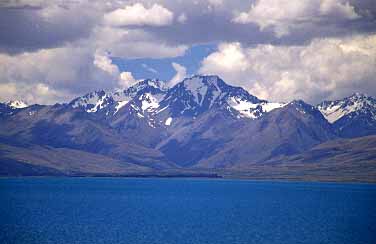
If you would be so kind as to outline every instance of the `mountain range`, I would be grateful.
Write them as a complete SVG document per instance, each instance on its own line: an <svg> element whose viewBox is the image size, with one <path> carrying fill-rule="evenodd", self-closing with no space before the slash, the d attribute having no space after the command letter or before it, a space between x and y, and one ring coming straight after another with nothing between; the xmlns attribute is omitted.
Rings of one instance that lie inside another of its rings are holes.
<svg viewBox="0 0 376 244"><path fill-rule="evenodd" d="M0 175L42 175L149 176L196 175L226 177L339 180L376 181L376 98L357 93L340 100L323 102L317 105L311 105L300 100L283 103L270 102L249 94L245 89L227 84L217 76L196 75L185 79L172 87L167 87L164 81L146 79L124 90L109 92L101 90L89 93L64 104L46 105L26 105L22 100L0 104Z"/></svg>

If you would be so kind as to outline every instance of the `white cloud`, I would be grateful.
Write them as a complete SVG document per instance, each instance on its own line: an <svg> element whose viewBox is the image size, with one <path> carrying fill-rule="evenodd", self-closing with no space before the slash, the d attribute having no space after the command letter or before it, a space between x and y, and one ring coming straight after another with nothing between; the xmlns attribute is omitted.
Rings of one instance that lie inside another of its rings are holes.
<svg viewBox="0 0 376 244"><path fill-rule="evenodd" d="M338 0L321 0L320 5L320 10L319 10L321 15L333 15L339 18L350 19L350 20L359 18L360 17L357 12L356 14L355 7L351 5L349 4L351 3Z"/></svg>
<svg viewBox="0 0 376 244"><path fill-rule="evenodd" d="M170 45L161 41L154 36L140 29L124 29L108 27L99 27L94 30L91 40L95 43L95 46L103 52L110 52L112 56L127 58L164 58L175 57L184 55L189 46L185 45Z"/></svg>
<svg viewBox="0 0 376 244"><path fill-rule="evenodd" d="M308 1L296 0L259 0L254 4L253 4L248 12L242 12L236 15L233 19L234 22L243 24L252 23L256 24L263 30L270 27L275 33L279 37L289 34L291 29L303 27L307 25L315 24L320 25L320 21L328 21L328 17L332 17L335 21L346 20L352 20L360 17L356 12L354 7L347 2L340 0L312 0Z"/></svg>
<svg viewBox="0 0 376 244"><path fill-rule="evenodd" d="M131 86L137 82L135 78L133 76L131 72L121 72L119 77L119 81L118 83L119 87L123 89L127 88Z"/></svg>
<svg viewBox="0 0 376 244"><path fill-rule="evenodd" d="M171 87L175 85L179 82L183 80L183 79L187 77L187 71L185 67L177 63L173 62L172 65L176 73L173 78L169 81L169 86Z"/></svg>
<svg viewBox="0 0 376 244"><path fill-rule="evenodd" d="M34 52L27 52L17 55L10 56L12 55L0 54L0 77L2 82L23 82L25 83L42 81L52 84L59 81L64 81L68 82L75 79L80 69L84 70L83 63L90 60L87 59L90 54L84 49L69 47L64 48L44 49ZM87 64L90 65L92 61Z"/></svg>
<svg viewBox="0 0 376 244"><path fill-rule="evenodd" d="M15 96L19 97L20 95L29 94L26 99L28 103L39 103L43 101L49 104L57 102L67 101L74 96L99 88L108 89L116 86L119 75L117 68L106 58L98 54L94 55L91 49L84 46L68 46L60 48L44 49L34 52L26 52L21 54L15 55L0 54L0 83L7 86L14 84L12 87L17 90ZM3 92L0 96L1 100L9 100Z"/></svg>
<svg viewBox="0 0 376 244"><path fill-rule="evenodd" d="M100 69L106 72L113 77L118 77L117 88L125 89L134 84L138 81L134 78L131 72L120 72L120 71L117 65L113 64L111 59L108 55L110 54L106 53L102 53L102 54L98 51L94 54L94 59L93 64Z"/></svg>
<svg viewBox="0 0 376 244"><path fill-rule="evenodd" d="M248 68L248 61L245 53L244 53L240 43L225 43L218 46L218 52L213 53L203 61L203 68L200 70L205 73L210 72L211 69L205 70L210 67L220 67L223 73L229 72L233 73L234 72L241 72Z"/></svg>
<svg viewBox="0 0 376 244"><path fill-rule="evenodd" d="M370 36L357 36L339 39L340 38L316 39L304 46L283 46L259 45L249 48L244 48L238 43L226 43L219 45L218 51L211 54L203 60L200 72L217 74L233 84L246 87L252 93L263 98L278 101L289 101L293 99L302 99L314 103L324 99L342 98L356 91L372 94L376 94L376 68L376 35Z"/></svg>
<svg viewBox="0 0 376 244"><path fill-rule="evenodd" d="M121 75L121 72L108 55L125 58L159 58L182 56L189 47L184 45L173 46L164 43L142 30L127 30L103 26L97 26L88 38L67 44L61 47L37 50L32 52L25 52L13 55L5 54L7 53L0 54L0 84L14 84L13 88L18 91L13 95L19 97L17 94L26 94L30 93L28 103L42 102L43 101L49 104L57 102L69 101L72 97L78 96L96 89L110 89L127 86L133 82L132 76L125 74ZM45 98L40 98L42 90L37 91L29 88L38 84L44 84L49 90L49 94L56 94L50 96L46 94ZM10 94L0 93L0 100L8 100Z"/></svg>
<svg viewBox="0 0 376 244"><path fill-rule="evenodd" d="M48 104L52 104L56 102L66 102L87 92L98 89L104 89L125 88L135 83L136 81L130 72L121 72L118 67L112 61L108 54L97 50L92 54L92 49L85 47L74 47L68 46L62 48L48 49L30 53L25 53L12 56L4 54L0 54L0 97L2 101L17 99L24 100L30 104L35 103Z"/></svg>
<svg viewBox="0 0 376 244"><path fill-rule="evenodd" d="M97 89L111 89L119 86L121 79L121 72L111 60L107 53L116 58L170 58L184 55L190 45L201 43L230 42L237 41L248 44L263 43L276 40L281 44L292 43L307 43L315 37L344 36L354 33L374 33L373 21L376 11L372 0L360 1L319 0L305 1L291 0L269 1L263 0L239 1L210 0L202 1L158 1L142 0L138 1L96 0L89 1L85 0L64 1L58 0L19 0L0 3L5 9L0 15L0 22L13 24L2 28L0 35L0 85L16 90L15 94L35 94L29 98L40 102L42 92L47 86L49 93L57 96L46 96L46 102L66 101L72 97ZM280 86L296 83L298 72L286 69L280 79L275 70L270 74L259 71L250 73L250 50L261 52L266 45L251 49L242 47L239 43L229 43L213 55L210 63L216 63L222 70L206 69L207 71L226 74L235 81L248 80L251 74L255 76L253 86L246 86L270 97L274 96L269 88L264 89L264 79L284 80ZM347 86L355 90L354 86L367 87L365 75L369 65L363 65L365 53L369 53L369 49L358 44L354 45L341 45L346 61L351 52L361 56L360 60L354 59L352 70L358 69L362 82L357 80ZM249 22L249 12L258 17L251 22L277 32L281 35L291 33L288 37L278 40L267 33L261 33L257 25L240 25L230 21L235 11L249 9L250 2L253 7L245 13L244 23ZM324 52L320 45L327 46L327 41L320 42L316 38L317 48L321 56L313 54L317 59L321 60L336 54L331 50ZM259 70L263 66L274 69L274 65L265 63L261 54L258 62L254 62ZM287 54L287 47L273 49L288 57L300 60L295 54ZM273 55L264 50L265 55L276 60L284 56ZM6 92L1 92L0 99L4 100L7 96ZM297 45L291 49L298 50ZM59 28L67 25L70 28ZM30 89L37 86L41 89ZM262 6L267 7L264 12Z"/></svg>
<svg viewBox="0 0 376 244"><path fill-rule="evenodd" d="M29 104L53 104L56 102L66 102L67 97L69 99L73 98L67 91L61 90L59 91L54 89L43 83L25 84L27 83L0 83L0 96L3 101L17 100L21 100L26 102Z"/></svg>
<svg viewBox="0 0 376 244"><path fill-rule="evenodd" d="M158 4L154 4L149 8L145 8L143 4L139 3L134 3L136 4L125 6L124 8L120 8L106 14L104 17L105 22L109 25L114 26L164 26L169 25L173 22L173 18L174 14L169 10Z"/></svg>
<svg viewBox="0 0 376 244"><path fill-rule="evenodd" d="M106 55L108 54L101 54L97 51L94 56L94 59L93 64L97 67L110 74L112 75L116 74L115 75L119 73L119 70L117 66L113 64L111 59Z"/></svg>

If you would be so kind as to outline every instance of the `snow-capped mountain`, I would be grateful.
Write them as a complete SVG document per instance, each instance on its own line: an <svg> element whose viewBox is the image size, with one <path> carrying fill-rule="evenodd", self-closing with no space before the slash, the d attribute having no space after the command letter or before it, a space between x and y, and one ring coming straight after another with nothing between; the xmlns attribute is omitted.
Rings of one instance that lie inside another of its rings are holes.
<svg viewBox="0 0 376 244"><path fill-rule="evenodd" d="M346 116L355 117L353 116L358 116L362 114L371 115L371 119L376 120L376 100L372 97L362 94L358 93L354 93L354 94L350 96L340 100L330 101L325 101L319 104L317 107L322 113L325 117L330 123L334 123L342 118Z"/></svg>
<svg viewBox="0 0 376 244"><path fill-rule="evenodd" d="M138 120L142 120L151 127L155 128L159 126L163 127L172 125L172 121L176 121L178 117L193 118L211 109L221 109L236 118L256 119L268 112L274 109L283 107L286 104L280 103L273 103L263 100L251 95L241 87L235 87L227 84L217 76L208 76L196 75L184 80L171 88L167 87L165 82L158 80L143 80L125 90L113 92L97 91L75 99L69 104L74 108L79 108L84 110L89 113L98 113L103 115L110 120L115 120L117 124L122 120L129 120L129 117L134 116ZM125 112L118 113L123 107ZM124 113L129 115L124 116Z"/></svg>
<svg viewBox="0 0 376 244"><path fill-rule="evenodd" d="M162 81L158 79L146 79L141 81L140 81L132 86L125 90L124 89L124 94L132 98L140 94L147 93L155 94L159 93L163 93L167 91L168 90L168 86L167 86L165 81Z"/></svg>
<svg viewBox="0 0 376 244"><path fill-rule="evenodd" d="M285 104L274 103L270 103L264 100L261 100L254 96L250 95L247 91L240 87L235 87L227 84L217 76L205 76L197 75L190 78L187 78L182 81L169 90L163 102L162 101L163 107L171 106L172 116L177 117L183 115L188 115L195 116L212 108L222 108L226 109L234 115L239 118L241 117L253 119L260 117L264 113L269 112L274 109L282 107Z"/></svg>
<svg viewBox="0 0 376 244"><path fill-rule="evenodd" d="M351 137L365 135L369 134L374 131L376 133L376 99L372 97L360 93L356 93L341 100L329 101L325 101L316 106L325 117L334 127L340 134L347 137Z"/></svg>
<svg viewBox="0 0 376 244"><path fill-rule="evenodd" d="M133 101L128 105L136 111L139 118L148 118L154 121L159 121L160 125L170 126L173 118L184 117L195 117L211 109L221 109L225 110L237 118L244 118L255 119L268 112L276 108L284 107L283 103L270 103L264 100L261 100L254 96L250 95L247 91L240 87L231 86L227 84L217 76L205 76L195 75L182 81L173 87L168 89L160 83L155 84L155 81L151 84L144 81L128 89L125 93L133 97ZM138 92L134 92L130 95L132 91L138 89ZM142 86L142 91L137 88Z"/></svg>
<svg viewBox="0 0 376 244"><path fill-rule="evenodd" d="M171 127L176 129L176 125L188 123L194 120L200 115L205 113L217 111L221 113L226 114L235 119L256 119L269 112L274 109L283 107L286 104L278 103L270 103L251 95L241 87L235 87L227 84L217 76L209 76L195 75L182 81L169 89L162 89L163 85L144 87L143 91L138 93L126 106L125 110L117 114L115 120L117 125L122 124L122 128L130 128L129 123L141 123L153 128L167 128ZM135 119L130 119L133 115Z"/></svg>
<svg viewBox="0 0 376 244"><path fill-rule="evenodd" d="M28 107L27 103L24 102L20 100L12 100L14 101L9 101L5 103L0 103L0 116L4 116L11 115L16 111L20 109L22 109Z"/></svg>
<svg viewBox="0 0 376 244"><path fill-rule="evenodd" d="M124 162L151 169L182 169L247 167L251 165L277 160L309 150L319 144L342 137L354 137L376 134L376 103L374 98L359 94L340 100L323 102L316 107L299 100L286 103L274 103L255 97L242 88L229 85L217 76L196 75L183 80L172 87L167 87L165 82L158 80L143 80L127 89L110 92L101 90L89 93L73 100L67 104L28 106L20 102L0 103L0 144L19 145L27 145L32 145L38 150L45 150L45 146L54 150L64 150L74 158L80 155L87 158L89 163L94 159L92 154L106 157L106 161L114 160L122 166ZM17 159L23 153L16 153L10 157ZM34 160L34 151L27 160ZM74 171L74 164L68 169ZM41 161L32 161L37 164Z"/></svg>
<svg viewBox="0 0 376 244"><path fill-rule="evenodd" d="M10 108L15 109L25 108L29 106L28 105L26 102L19 100L12 100L14 101L10 101L6 103Z"/></svg>
<svg viewBox="0 0 376 244"><path fill-rule="evenodd" d="M68 104L74 108L79 108L84 110L89 113L95 113L104 112L108 115L114 115L123 107L129 102L137 96L148 93L150 94L163 93L167 89L165 86L163 81L156 80L146 79L132 86L127 89L121 91L109 92L102 90L89 93L81 97L76 98Z"/></svg>
<svg viewBox="0 0 376 244"><path fill-rule="evenodd" d="M70 102L70 104L73 108L77 108L84 109L86 112L91 113L97 112L109 106L109 105L113 105L115 104L115 100L113 98L111 94L108 94L103 90L99 91L97 91L89 93L81 97L77 98Z"/></svg>

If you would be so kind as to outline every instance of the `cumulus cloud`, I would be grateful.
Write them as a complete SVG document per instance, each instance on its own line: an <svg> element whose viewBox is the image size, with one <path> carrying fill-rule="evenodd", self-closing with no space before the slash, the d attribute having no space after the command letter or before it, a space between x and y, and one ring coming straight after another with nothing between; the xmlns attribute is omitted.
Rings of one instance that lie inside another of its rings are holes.
<svg viewBox="0 0 376 244"><path fill-rule="evenodd" d="M12 29L5 34L6 38L0 40L0 49L8 37L10 43L18 44L17 52L9 51L14 49L12 45L8 45L5 53L0 53L0 84L17 91L11 95L15 98L29 94L26 98L28 103L39 103L44 102L50 104L56 102L68 101L74 97L96 89L110 89L128 86L134 82L134 78L127 72L122 73L116 65L112 63L109 53L117 57L128 58L138 58L142 57L149 58L175 57L184 54L188 47L184 45L172 46L140 29L126 29L111 27L98 23L94 29L84 30L90 33L87 37L80 34L71 42L65 42L70 38L60 38L59 42L44 44L39 38L40 32L24 36ZM41 2L37 9L28 10L17 10L26 6L25 1L16 6L6 6L13 9L1 9L0 19L4 16L2 12L17 11L15 17L26 11L31 15L29 21L32 26L39 26L42 32L51 33L52 39L57 30L44 29L45 25L39 25L39 20L31 17L36 16L52 23L62 23L62 19L75 20L73 15L78 16L78 6L67 6L63 8L60 6ZM0 93L0 100L4 101L10 99L10 93ZM101 9L97 2L92 2L90 9ZM66 29L75 29L74 25L69 28L54 28L59 30ZM8 36L8 33L17 35L17 38ZM92 11L88 11L79 16L84 16ZM81 2L77 1L77 5L81 7ZM52 47L56 44L60 44L60 47ZM37 86L42 89L30 89ZM39 44L34 46L33 42ZM0 34L4 30L0 29ZM32 40L29 38L37 38Z"/></svg>
<svg viewBox="0 0 376 244"><path fill-rule="evenodd" d="M36 52L27 52L15 55L0 54L0 84L13 84L19 94L31 94L28 99L29 104L40 101L39 96L44 95L43 99L49 103L67 101L73 97L89 91L100 88L108 89L116 87L119 74L117 68L113 67L106 57L103 57L98 54L94 55L91 49L84 46L68 46L57 48L40 50ZM33 86L44 87L48 87L48 92L52 95L48 95L40 92L44 89L28 89ZM6 97L0 96L3 101ZM36 99L33 102L32 98Z"/></svg>
<svg viewBox="0 0 376 244"><path fill-rule="evenodd" d="M108 53L101 54L97 51L95 55L94 56L93 64L97 67L116 79L117 76L118 78L118 83L117 81L118 88L124 89L136 83L136 81L131 72L120 72L120 71L117 65L113 64L113 63Z"/></svg>
<svg viewBox="0 0 376 244"><path fill-rule="evenodd" d="M113 63L108 53L103 53L97 50L93 56L91 48L79 47L69 47L41 50L36 52L13 55L0 54L0 89L4 92L0 92L0 97L2 101L16 99L26 100L29 104L36 103L41 103L52 104L56 102L66 102L75 97L90 91L100 89L126 88L136 82L131 73L119 70L118 66Z"/></svg>
<svg viewBox="0 0 376 244"><path fill-rule="evenodd" d="M27 83L0 83L0 96L3 101L17 100L21 100L26 102L29 104L53 104L57 102L66 102L66 98L72 98L70 94L61 90L56 90L43 83L25 84Z"/></svg>
<svg viewBox="0 0 376 244"><path fill-rule="evenodd" d="M177 63L173 62L172 65L172 66L176 72L176 73L173 78L169 81L169 86L171 86L171 87L175 85L179 82L183 80L183 79L187 77L187 71L185 67Z"/></svg>
<svg viewBox="0 0 376 244"><path fill-rule="evenodd" d="M247 57L242 48L240 43L225 43L218 46L218 51L211 54L203 61L203 66L201 70L205 73L211 71L211 68L218 67L218 70L221 69L223 74L228 72L232 73L237 72L239 74L247 69L249 65L249 60L247 60Z"/></svg>
<svg viewBox="0 0 376 244"><path fill-rule="evenodd" d="M103 27L102 26L95 29L91 38L91 42L95 43L95 46L103 52L110 52L112 56L127 58L165 58L181 56L185 53L188 48L188 45L172 45L165 42L145 31L140 29L123 29L108 27L107 26Z"/></svg>
<svg viewBox="0 0 376 244"><path fill-rule="evenodd" d="M70 1L52 0L18 0L0 2L0 23L11 23L0 27L0 84L16 94L30 94L28 102L33 103L32 99L40 102L43 93L47 102L66 101L73 97L98 89L110 89L121 86L127 86L127 81L133 82L130 70L121 70L112 62L111 58L134 59L163 59L183 56L191 46L206 43L227 43L220 46L218 52L209 56L218 59L219 70L203 67L202 70L228 75L234 81L249 80L250 74L254 76L252 86L247 83L247 87L265 94L265 97L278 97L268 88L264 90L264 80L285 80L284 84L296 85L298 73L286 68L287 73L274 71L270 74L259 71L250 72L250 51L260 51L268 48L267 44L282 45L272 47L288 58L300 60L293 51L287 52L289 46L293 50L299 50L299 45L306 50L314 42L321 56L313 55L318 58L324 59L331 55L338 55L331 50L324 52L330 40L338 40L349 41L349 35L355 34L365 36L376 31L375 19L376 7L373 0L349 0L277 1L263 14L262 8L272 1L260 0L234 0L230 1L218 0L188 1L158 0L119 1L85 0ZM352 70L366 60L358 44L346 48L360 55L360 60L354 59ZM232 21L234 14L242 12L259 17L252 22L247 18L242 19L241 24ZM364 78L369 65L365 65L363 71L358 67L362 81L355 79L358 86L364 90L369 87ZM274 64L262 63L263 58L260 53L258 65L274 68ZM264 51L265 56L276 60L282 58ZM307 67L297 63L297 67L303 67L302 77ZM4 100L7 96L4 91L0 96L0 100ZM173 61L169 59L161 61L168 64ZM183 74L184 68L174 68ZM343 54L348 61L350 54ZM281 34L277 38L272 31ZM349 87L354 88L355 81ZM30 89L37 86L41 89ZM260 30L262 24L264 29Z"/></svg>
<svg viewBox="0 0 376 244"><path fill-rule="evenodd" d="M110 25L115 26L164 26L169 25L173 22L173 18L174 14L169 10L158 4L154 4L149 8L145 8L143 4L139 3L134 3L136 4L125 6L124 8L120 8L106 14L104 17L105 22Z"/></svg>
<svg viewBox="0 0 376 244"><path fill-rule="evenodd" d="M131 72L121 72L119 78L119 83L118 81L119 88L125 89L131 86L137 82L135 78L133 76Z"/></svg>
<svg viewBox="0 0 376 244"><path fill-rule="evenodd" d="M86 1L60 1L54 0L48 1L38 0L40 1L24 0L20 1L2 1L3 7L0 3L0 23L8 23L0 26L0 52L13 53L11 54L33 51L37 51L41 49L60 47L67 43L71 43L83 38L87 38L96 24L96 20L101 19L101 14L102 8L95 3L90 3Z"/></svg>
<svg viewBox="0 0 376 244"><path fill-rule="evenodd" d="M97 67L108 73L112 75L115 74L119 73L119 70L117 66L113 64L111 59L109 58L107 54L101 54L98 52L96 52L94 56L93 64Z"/></svg>
<svg viewBox="0 0 376 244"><path fill-rule="evenodd" d="M290 33L290 29L302 27L309 25L316 24L320 25L323 22L327 22L333 20L337 22L341 20L353 20L360 17L353 6L341 0L314 0L310 1L292 0L259 0L254 4L253 4L248 12L242 12L236 15L233 19L234 22L243 24L254 23L258 25L261 30L271 27L279 38Z"/></svg>
<svg viewBox="0 0 376 244"><path fill-rule="evenodd" d="M279 101L289 101L293 99L303 99L314 104L324 99L334 99L346 96L356 91L372 94L376 94L376 84L375 80L376 74L376 35L370 36L357 36L340 39L336 38L316 39L304 46L283 46L263 45L247 48L238 43L226 43L219 45L218 51L211 54L203 60L200 72L218 74L234 85L244 86L252 93L262 98Z"/></svg>

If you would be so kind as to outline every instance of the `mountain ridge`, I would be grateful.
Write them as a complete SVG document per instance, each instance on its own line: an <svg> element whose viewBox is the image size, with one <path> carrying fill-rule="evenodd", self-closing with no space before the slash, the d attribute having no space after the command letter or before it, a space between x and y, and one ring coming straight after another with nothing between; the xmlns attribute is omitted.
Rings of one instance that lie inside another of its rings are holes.
<svg viewBox="0 0 376 244"><path fill-rule="evenodd" d="M167 170L186 171L229 170L234 167L247 168L247 165L261 164L281 158L301 154L323 143L341 138L351 138L376 134L376 125L367 122L373 121L376 111L373 98L359 94L340 100L325 102L315 106L308 104L301 100L296 100L286 103L272 103L255 97L242 88L228 85L218 76L208 76L196 75L184 79L172 87L167 88L163 81L146 79L122 91L107 92L102 90L89 93L64 104L48 105L33 105L21 108L10 108L9 104L0 104L0 160L19 162L19 154L26 155L24 159L36 166L56 165L56 162L36 164L30 153L26 154L23 148L33 148L37 151L43 151L45 147L50 147L48 154L54 155L63 149L69 154L76 154L81 151L84 158L90 158L92 154L100 158L126 165L129 172L135 172L141 169L152 172ZM329 113L334 108L350 111L337 120L330 120ZM65 168L63 174L71 174L72 170ZM5 152L11 146L13 155ZM82 167L89 173L93 173L88 168ZM354 124L363 127L354 129ZM350 137L345 131L352 131Z"/></svg>

